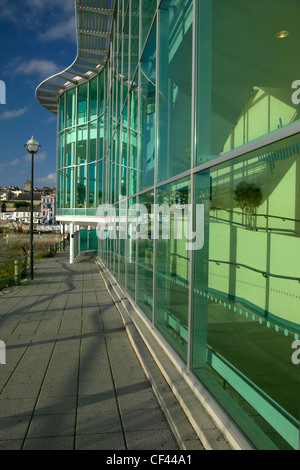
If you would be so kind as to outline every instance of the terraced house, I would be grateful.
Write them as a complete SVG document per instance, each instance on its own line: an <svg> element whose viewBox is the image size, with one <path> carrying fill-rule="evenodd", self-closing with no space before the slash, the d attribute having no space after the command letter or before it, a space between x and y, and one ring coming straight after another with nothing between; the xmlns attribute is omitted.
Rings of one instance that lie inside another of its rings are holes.
<svg viewBox="0 0 300 470"><path fill-rule="evenodd" d="M78 55L69 68L38 85L36 96L42 106L58 117L57 156L57 220L71 227L71 263L87 239L82 228L90 228L89 248L97 248L98 256L113 274L144 321L154 333L208 412L236 448L273 449L299 449L300 366L297 355L300 335L300 131L299 110L300 66L299 59L300 32L298 24L300 3L291 0L75 0ZM185 237L175 237L176 216L170 211L170 237L162 238L120 236L101 238L96 235L98 206L109 205L128 222L133 204L142 204L149 212L149 223L163 224L163 218L151 221L151 207L162 203L181 208L188 205L195 220L197 205L203 208L203 243L199 249L187 250Z"/></svg>

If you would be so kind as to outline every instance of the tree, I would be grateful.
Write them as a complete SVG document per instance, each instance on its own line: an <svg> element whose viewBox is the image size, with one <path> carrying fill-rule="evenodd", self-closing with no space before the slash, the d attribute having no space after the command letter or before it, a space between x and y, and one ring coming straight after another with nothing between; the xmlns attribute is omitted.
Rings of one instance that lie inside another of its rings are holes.
<svg viewBox="0 0 300 470"><path fill-rule="evenodd" d="M262 196L261 189L257 187L252 183L241 182L235 189L234 192L235 195L234 199L236 202L238 207L245 213L246 219L246 223L249 227L253 227L255 222L256 209L260 204L262 200Z"/></svg>

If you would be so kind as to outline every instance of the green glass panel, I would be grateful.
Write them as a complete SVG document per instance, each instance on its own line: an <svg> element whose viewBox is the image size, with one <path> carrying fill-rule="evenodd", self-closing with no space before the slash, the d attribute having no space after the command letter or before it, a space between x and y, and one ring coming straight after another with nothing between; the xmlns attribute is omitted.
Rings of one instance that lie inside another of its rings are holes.
<svg viewBox="0 0 300 470"><path fill-rule="evenodd" d="M82 165L77 167L77 171L76 192L76 207L79 208L85 208L86 206L86 198L87 182L86 177L87 171L87 167L86 165Z"/></svg>
<svg viewBox="0 0 300 470"><path fill-rule="evenodd" d="M66 127L70 127L75 125L76 107L76 89L72 89L66 93Z"/></svg>
<svg viewBox="0 0 300 470"><path fill-rule="evenodd" d="M123 40L123 74L122 72L123 78L124 88L123 95L124 99L126 97L126 93L128 90L128 83L129 77L128 79L129 69L128 71L129 63L129 42L130 38L129 21L129 15L127 14L124 27Z"/></svg>
<svg viewBox="0 0 300 470"><path fill-rule="evenodd" d="M67 208L73 208L74 206L74 182L73 177L74 179L74 169L69 167L64 170L65 177L64 190L64 198L65 196L64 207Z"/></svg>
<svg viewBox="0 0 300 470"><path fill-rule="evenodd" d="M185 360L187 359L188 321L188 299L189 277L189 253L186 246L187 242L183 228L184 223L183 212L183 208L184 204L189 204L190 200L190 183L189 179L185 179L172 184L161 187L157 190L157 204L161 205L164 204L170 209L168 214L162 214L159 218L159 229L160 235L156 242L156 290L155 323L158 328L181 357ZM163 224L168 224L169 236L163 235L164 228ZM175 217L174 205L181 211L181 217ZM180 233L180 229L182 233L181 237L177 236L175 238L175 233Z"/></svg>
<svg viewBox="0 0 300 470"><path fill-rule="evenodd" d="M131 5L131 66L130 64L131 72L130 76L132 80L133 76L134 78L136 68L138 63L139 55L139 18L140 0L132 0Z"/></svg>
<svg viewBox="0 0 300 470"><path fill-rule="evenodd" d="M77 127L77 135L76 150L76 154L77 164L85 163L87 160L87 125L85 125Z"/></svg>
<svg viewBox="0 0 300 470"><path fill-rule="evenodd" d="M88 207L91 208L96 206L96 166L95 164L91 164L89 165L88 166Z"/></svg>
<svg viewBox="0 0 300 470"><path fill-rule="evenodd" d="M57 161L58 168L60 168L64 167L64 159L65 141L65 135L63 131L62 133L58 135L58 163Z"/></svg>
<svg viewBox="0 0 300 470"><path fill-rule="evenodd" d="M192 110L191 103L192 81L192 30L193 0L183 0L176 2L176 7L171 0L162 2L160 10L159 69L158 126L158 161L157 182L161 182L169 178L187 170L191 167L191 120Z"/></svg>
<svg viewBox="0 0 300 470"><path fill-rule="evenodd" d="M253 424L251 439L260 447L254 425L280 448L299 447L299 406L300 386L298 366L292 361L292 343L300 337L299 305L300 225L299 185L300 179L300 138L296 136L278 142L196 175L196 203L204 206L204 247L195 252L194 302L193 351L193 369L201 379L206 372L219 383L225 380L227 384L219 398L225 404L229 396L239 404ZM247 422L235 415L235 419L242 428Z"/></svg>
<svg viewBox="0 0 300 470"><path fill-rule="evenodd" d="M87 113L87 91L88 89L87 84L86 84L79 86L77 89L77 124L81 124L87 122L88 118Z"/></svg>
<svg viewBox="0 0 300 470"><path fill-rule="evenodd" d="M65 162L65 166L70 166L75 164L75 148L76 130L74 129L69 129L65 131L66 139L66 143Z"/></svg>
<svg viewBox="0 0 300 470"><path fill-rule="evenodd" d="M125 237L125 235L123 235L119 237L119 280L122 285L125 286L126 280L126 251L127 241ZM120 217L125 224L127 224L127 200L123 199L125 200L119 202L119 213Z"/></svg>
<svg viewBox="0 0 300 470"><path fill-rule="evenodd" d="M104 72L103 72L99 74L98 79L98 115L101 115L104 111L105 102L104 104L105 95L105 76Z"/></svg>
<svg viewBox="0 0 300 470"><path fill-rule="evenodd" d="M95 119L97 116L97 78L92 80L89 83L89 120Z"/></svg>
<svg viewBox="0 0 300 470"><path fill-rule="evenodd" d="M128 203L128 235L127 244L126 261L126 265L127 281L126 288L131 295L135 300L135 294L136 278L135 274L136 260L136 240L130 236L130 219L132 216L135 217L135 212L131 213L130 208L136 204L136 197L130 199Z"/></svg>
<svg viewBox="0 0 300 470"><path fill-rule="evenodd" d="M151 236L151 205L154 204L154 191L141 195L138 199L138 203L143 205L148 210L148 238L138 238L137 257L137 283L138 287L137 296L137 303L150 319L152 319L153 301L153 248L154 242Z"/></svg>
<svg viewBox="0 0 300 470"><path fill-rule="evenodd" d="M80 251L84 251L88 250L88 231L86 230L80 230Z"/></svg>
<svg viewBox="0 0 300 470"><path fill-rule="evenodd" d="M90 123L88 127L88 155L89 161L95 161L97 157L97 121L93 121L95 122Z"/></svg>
<svg viewBox="0 0 300 470"><path fill-rule="evenodd" d="M63 170L58 170L57 175L57 207L58 209L62 209L63 207L63 197L64 193L63 178Z"/></svg>
<svg viewBox="0 0 300 470"><path fill-rule="evenodd" d="M104 155L104 118L102 117L100 117L97 122L98 124L98 128L97 133L98 131L97 138L97 160L102 159Z"/></svg>
<svg viewBox="0 0 300 470"><path fill-rule="evenodd" d="M65 126L65 94L64 94L60 97L59 102L59 108L58 125L58 131L61 131Z"/></svg>
<svg viewBox="0 0 300 470"><path fill-rule="evenodd" d="M156 106L155 104L156 96L156 24L155 24L148 41L141 62L141 118L141 130L140 134L141 138L141 161L139 165L140 173L140 188L144 189L154 184L155 149Z"/></svg>
<svg viewBox="0 0 300 470"><path fill-rule="evenodd" d="M142 49L143 47L150 28L156 9L157 4L157 0L142 0Z"/></svg>
<svg viewBox="0 0 300 470"><path fill-rule="evenodd" d="M99 161L98 163L97 161L97 180L96 178L98 198L97 199L97 206L101 204L102 203L103 189L103 161Z"/></svg>
<svg viewBox="0 0 300 470"><path fill-rule="evenodd" d="M296 60L300 38L299 28L295 20L300 12L300 3L291 1L286 2L281 0L272 2L268 0L257 1L215 0L210 2L199 0L198 33L197 122L197 151L195 163L198 165L244 145L280 128L288 126L299 119L299 105L292 102L292 83L300 77L300 63ZM282 29L287 30L288 36L280 40L275 34Z"/></svg>

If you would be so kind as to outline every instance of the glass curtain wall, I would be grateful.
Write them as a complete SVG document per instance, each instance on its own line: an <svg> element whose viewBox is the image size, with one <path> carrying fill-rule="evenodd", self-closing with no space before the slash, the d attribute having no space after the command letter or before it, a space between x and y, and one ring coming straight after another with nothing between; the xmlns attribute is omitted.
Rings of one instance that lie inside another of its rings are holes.
<svg viewBox="0 0 300 470"><path fill-rule="evenodd" d="M102 202L103 188L104 131L105 72L102 73L87 83L71 90L62 95L59 101L58 146L57 157L58 179L57 183L58 193L62 196L58 197L58 215L95 215L98 205Z"/></svg>
<svg viewBox="0 0 300 470"><path fill-rule="evenodd" d="M59 104L58 167L58 214L93 214L102 202L112 204L122 226L113 237L99 240L99 255L156 329L173 348L174 359L184 361L188 370L208 389L242 430L255 447L261 449L297 449L299 445L300 366L292 360L292 344L300 339L299 303L300 167L299 108L292 85L300 76L297 60L300 36L296 18L300 8L294 0L167 0L157 1L142 0L118 2L109 59L103 71L89 82L64 93ZM136 204L142 204L145 210L143 237L133 237L132 222L137 215ZM193 217L193 230L202 242L192 250L189 246L191 233L184 230ZM157 220L153 215L154 203L162 207ZM153 239L152 229L160 236ZM168 237L162 236L168 226Z"/></svg>

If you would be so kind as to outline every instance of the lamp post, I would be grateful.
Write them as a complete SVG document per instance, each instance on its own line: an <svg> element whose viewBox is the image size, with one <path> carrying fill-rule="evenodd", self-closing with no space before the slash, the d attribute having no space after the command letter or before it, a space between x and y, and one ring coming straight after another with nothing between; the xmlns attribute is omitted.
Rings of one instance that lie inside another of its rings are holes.
<svg viewBox="0 0 300 470"><path fill-rule="evenodd" d="M31 264L30 268L31 274L31 278L33 281L33 259L34 255L33 248L33 194L34 172L34 156L38 151L40 147L39 143L33 137L24 145L28 149L27 150L31 155L31 214L30 235L30 260Z"/></svg>

